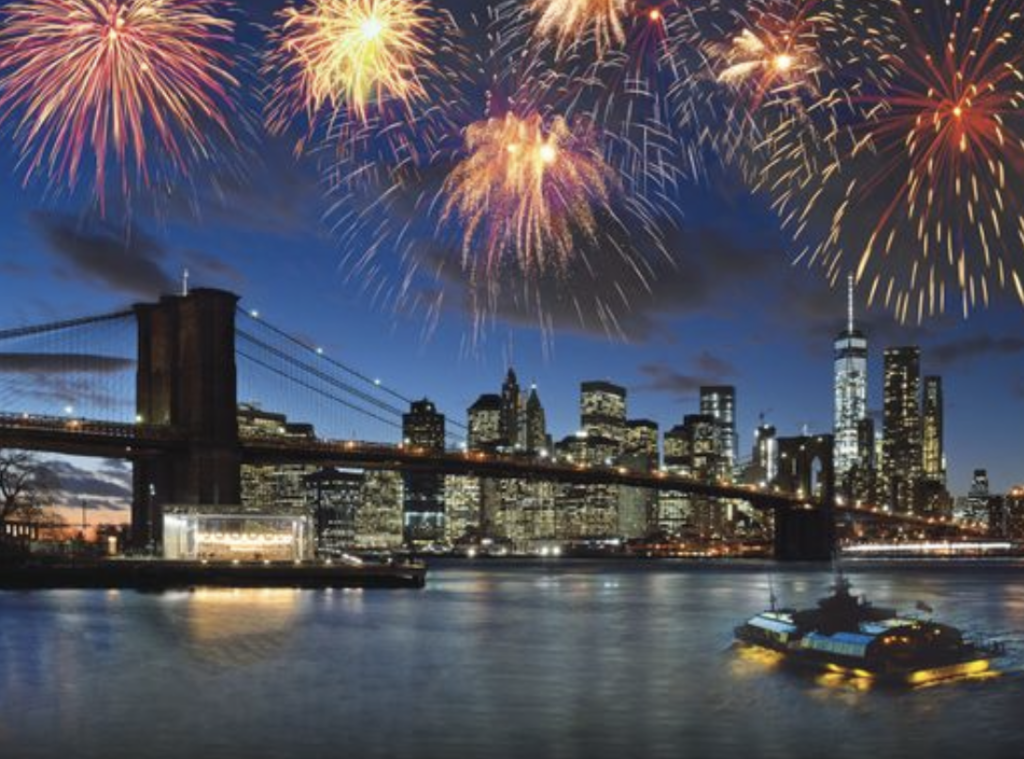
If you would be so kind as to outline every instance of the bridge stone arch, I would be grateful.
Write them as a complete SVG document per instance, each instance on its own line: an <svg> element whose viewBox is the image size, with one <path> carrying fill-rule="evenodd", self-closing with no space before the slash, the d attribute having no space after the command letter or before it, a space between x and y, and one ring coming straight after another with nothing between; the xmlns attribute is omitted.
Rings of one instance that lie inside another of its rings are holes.
<svg viewBox="0 0 1024 759"><path fill-rule="evenodd" d="M809 502L816 501L821 505L812 509L790 506L776 508L774 539L775 557L780 560L826 561L832 558L835 546L835 517L834 513L835 495L834 440L832 435L802 436L779 439L779 468L775 484L785 491L805 495Z"/></svg>

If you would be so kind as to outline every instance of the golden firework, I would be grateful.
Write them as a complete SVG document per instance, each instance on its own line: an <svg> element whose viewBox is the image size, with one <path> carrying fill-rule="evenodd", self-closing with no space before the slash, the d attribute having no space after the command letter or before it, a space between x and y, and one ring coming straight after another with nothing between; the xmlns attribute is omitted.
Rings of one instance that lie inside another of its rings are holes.
<svg viewBox="0 0 1024 759"><path fill-rule="evenodd" d="M333 111L343 107L360 120L366 121L372 106L380 107L387 102L398 102L407 107L429 97L424 78L437 72L433 62L437 20L429 3L422 0L315 0L302 8L289 7L280 12L281 24L272 35L274 47L264 68L274 81L267 120L274 131L282 131L296 114L305 111L311 120L325 107Z"/></svg>
<svg viewBox="0 0 1024 759"><path fill-rule="evenodd" d="M572 257L576 234L592 240L597 236L599 212L606 208L613 191L613 176L587 129L573 130L565 119L556 116L547 126L537 113L521 119L513 114L472 124L466 131L466 157L452 170L443 187L442 222L461 222L463 264L474 270L496 271L507 257L512 256L523 272L538 272L552 265L562 270Z"/></svg>

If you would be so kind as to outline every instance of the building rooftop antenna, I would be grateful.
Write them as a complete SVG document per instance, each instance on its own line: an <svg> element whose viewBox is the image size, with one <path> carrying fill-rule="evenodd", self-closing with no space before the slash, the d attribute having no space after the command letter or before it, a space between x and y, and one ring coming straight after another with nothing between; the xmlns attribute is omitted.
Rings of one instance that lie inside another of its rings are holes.
<svg viewBox="0 0 1024 759"><path fill-rule="evenodd" d="M851 272L848 276L848 321L847 330L850 335L854 332L854 276Z"/></svg>

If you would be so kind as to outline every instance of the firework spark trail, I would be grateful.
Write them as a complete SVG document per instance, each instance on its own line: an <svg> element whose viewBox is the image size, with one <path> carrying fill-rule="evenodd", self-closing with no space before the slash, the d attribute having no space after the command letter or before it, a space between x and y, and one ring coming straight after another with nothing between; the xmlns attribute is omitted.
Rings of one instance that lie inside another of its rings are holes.
<svg viewBox="0 0 1024 759"><path fill-rule="evenodd" d="M500 119L491 119L471 125L466 132L466 158L451 171L442 190L446 197L441 215L442 223L459 222L463 228L462 254L464 266L475 268L475 258L482 258L484 271L497 274L505 258L513 257L523 272L542 271L551 266L563 269L572 255L577 234L593 240L597 233L597 215L609 204L615 181L592 137L583 130L573 131L564 119L556 116L547 126L538 114L522 118L509 114Z"/></svg>
<svg viewBox="0 0 1024 759"><path fill-rule="evenodd" d="M776 163L782 154L791 159L778 163L803 181L817 173L814 146L821 143L820 132L834 130L830 105L849 101L848 89L856 87L853 61L858 54L850 52L850 42L859 35L851 33L845 18L847 14L843 0L825 3L820 0L753 0L740 11L732 0L713 2L695 22L700 30L696 37L705 62L703 74L678 83L679 97L697 99L706 119L721 126L711 138L713 148L726 162L736 164L755 189L786 187L790 180L780 181L775 172L765 172L765 165Z"/></svg>
<svg viewBox="0 0 1024 759"><path fill-rule="evenodd" d="M22 0L5 6L0 34L0 120L16 120L14 138L20 149L26 182L43 170L72 190L91 163L95 171L95 189L103 206L108 168L119 166L122 193L130 194L130 164L138 178L148 187L154 171L148 164L149 155L158 144L172 171L186 175L195 162L211 160L216 155L215 140L225 137L233 143L228 116L234 109L228 92L239 84L230 71L230 59L216 48L232 39L233 23L217 14L230 6L219 0Z"/></svg>
<svg viewBox="0 0 1024 759"><path fill-rule="evenodd" d="M631 4L630 0L530 0L528 10L536 19L535 35L543 39L553 40L556 44L558 57L582 40L592 40L597 57L601 57L613 47L620 46L625 42L627 18Z"/></svg>
<svg viewBox="0 0 1024 759"><path fill-rule="evenodd" d="M700 176L702 164L695 134L700 125L674 117L668 96L673 81L686 75L674 50L677 40L670 38L669 28L675 16L693 11L679 0L627 0L618 4L549 2L523 3L514 0L501 3L496 10L496 24L502 28L498 54L508 59L534 61L537 66L560 73L566 85L545 99L544 105L567 118L585 118L601 131L606 160L618 173L630 192L641 193L651 200L674 206L673 195L680 182Z"/></svg>
<svg viewBox="0 0 1024 759"><path fill-rule="evenodd" d="M958 298L964 317L977 305L988 305L992 288L1012 289L1024 303L1024 264L1019 249L1024 240L1024 42L1021 35L1024 4L1018 0L963 1L956 9L902 1L897 5L905 45L892 55L896 76L891 87L867 99L871 106L864 123L857 126L847 166L841 167L846 191L834 214L830 236L814 253L835 273L843 262L843 251L856 257L852 269L869 283L870 300L881 298L901 321L942 312L950 295Z"/></svg>

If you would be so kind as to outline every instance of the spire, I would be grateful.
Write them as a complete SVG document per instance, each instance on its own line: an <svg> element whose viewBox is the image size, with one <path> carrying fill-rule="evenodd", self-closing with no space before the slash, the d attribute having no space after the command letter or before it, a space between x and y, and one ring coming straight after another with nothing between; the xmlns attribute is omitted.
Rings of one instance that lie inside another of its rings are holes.
<svg viewBox="0 0 1024 759"><path fill-rule="evenodd" d="M848 316L847 333L852 334L854 330L854 276L852 273L848 275Z"/></svg>

